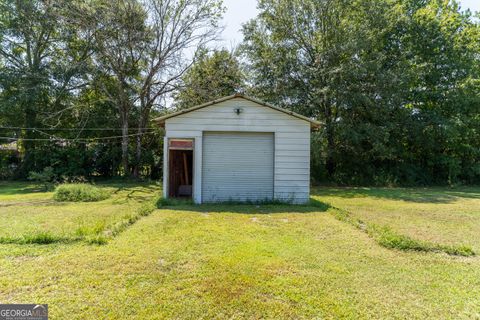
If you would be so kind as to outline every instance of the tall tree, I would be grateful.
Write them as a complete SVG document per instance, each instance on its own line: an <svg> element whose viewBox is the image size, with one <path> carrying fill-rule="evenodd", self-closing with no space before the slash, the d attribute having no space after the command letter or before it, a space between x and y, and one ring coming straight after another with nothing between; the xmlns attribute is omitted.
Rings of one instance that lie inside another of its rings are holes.
<svg viewBox="0 0 480 320"><path fill-rule="evenodd" d="M147 14L141 4L135 0L127 0L107 1L102 0L91 3L79 3L76 7L72 7L71 12L75 12L75 21L84 31L87 36L93 35L94 44L93 59L98 74L94 77L99 79L98 83L106 96L116 107L118 111L122 135L122 163L124 175L128 175L130 171L128 157L129 135L130 137L129 124L132 110L138 98L136 94L139 80L143 65L143 57L146 53L144 48L148 38L148 28L146 24Z"/></svg>
<svg viewBox="0 0 480 320"><path fill-rule="evenodd" d="M139 126L136 139L136 146L134 175L138 176L141 164L143 129L148 124L150 115L153 108L166 107L161 102L165 100L166 96L175 90L182 76L190 67L203 47L217 38L218 32L222 29L218 26L224 10L221 0L145 0L144 4L148 16L147 21L149 33L144 51L143 60L144 67L141 73L137 92L139 101Z"/></svg>
<svg viewBox="0 0 480 320"><path fill-rule="evenodd" d="M0 58L2 66L0 73L0 83L2 94L1 112L5 115L10 115L9 123L32 129L39 124L44 126L56 123L66 107L65 103L71 92L77 90L82 85L83 81L79 76L85 67L85 62L88 56L88 43L78 41L77 32L68 22L65 18L63 2L59 1L45 1L30 0L26 1L0 1ZM22 167L22 172L25 176L35 165L35 142L31 140L37 138L37 133L31 129L27 129L19 133L24 140L23 147L25 151Z"/></svg>
<svg viewBox="0 0 480 320"><path fill-rule="evenodd" d="M210 53L206 50L201 52L196 62L184 75L181 80L181 86L174 96L175 101L174 106L178 109L183 109L204 103L220 97L230 95L244 90L246 86L245 83L245 76L237 59L234 53L223 49L221 50L215 50Z"/></svg>
<svg viewBox="0 0 480 320"><path fill-rule="evenodd" d="M100 70L106 78L113 79L114 86L104 86L105 91L118 108L122 129L122 159L124 174L128 175L130 171L128 156L129 134L129 118L133 112L138 116L138 130L136 134L136 146L134 175L138 176L141 160L144 129L148 124L151 110L156 107L162 107L161 103L168 93L172 92L183 73L188 69L196 55L196 50L216 38L219 29L218 22L224 9L221 0L118 0L114 2L101 0L91 5L77 9L79 22L87 30L93 30L95 41L95 60Z"/></svg>
<svg viewBox="0 0 480 320"><path fill-rule="evenodd" d="M474 84L480 81L479 65L480 25L474 22L469 12L460 12L458 1L428 1L422 5L406 0L403 6L407 24L406 33L402 40L404 49L409 55L408 66L412 75L408 95L408 105L415 120L410 141L411 147L410 152L421 163L423 171L432 178L430 183L455 182L460 178L468 182L474 176L480 174L480 151L478 143L477 126L475 119L480 112L480 86Z"/></svg>
<svg viewBox="0 0 480 320"><path fill-rule="evenodd" d="M386 0L382 1L304 0L259 0L260 15L244 26L245 41L242 47L248 62L253 92L262 98L324 121L324 128L314 139L313 157L315 170L318 163L324 162L329 179L350 183L393 182L403 181L431 183L435 181L454 181L462 169L472 165L474 151L468 147L476 144L472 136L475 131L468 119L479 110L472 85L478 78L478 26L468 14L460 13L457 1L435 1ZM470 159L464 165L460 153ZM465 132L469 132L469 139L461 139Z"/></svg>
<svg viewBox="0 0 480 320"><path fill-rule="evenodd" d="M366 74L370 57L363 61L364 52L368 52L370 46L374 40L360 24L359 17L366 17L358 8L362 8L360 1L327 0L320 1L308 0L281 1L261 0L259 4L260 13L258 17L244 26L245 41L243 49L250 61L250 69L253 81L252 85L254 93L270 101L320 119L325 122L324 133L327 147L326 152L326 169L329 175L333 176L335 169L335 155L337 147L335 139L339 121L342 117L342 110L350 110L353 101L362 98L354 95L350 81L355 75L359 79L362 73ZM379 18L384 11L381 5L372 4L372 12ZM382 31L377 28L372 33Z"/></svg>

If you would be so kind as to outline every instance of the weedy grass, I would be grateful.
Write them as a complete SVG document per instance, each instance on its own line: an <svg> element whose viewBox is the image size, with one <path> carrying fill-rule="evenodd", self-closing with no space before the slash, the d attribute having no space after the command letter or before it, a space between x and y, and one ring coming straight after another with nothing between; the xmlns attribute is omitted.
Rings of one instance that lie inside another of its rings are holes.
<svg viewBox="0 0 480 320"><path fill-rule="evenodd" d="M474 204L476 193L458 195L447 201L440 190L435 190L435 198L443 199L441 203L422 203L424 209L419 211L418 202L410 199L414 190L378 190L380 198L367 194L336 193L334 189L322 190L330 196L316 195L311 203L301 206L281 204L239 204L195 205L183 202L157 207L159 190L157 185L117 182L97 185L110 190L111 198L98 202L59 203L51 201L52 193L39 191L30 185L27 192L17 183L13 189L0 185L0 236L20 239L25 235L32 235L29 241L0 244L0 293L5 304L21 301L40 301L48 303L52 319L130 318L147 319L375 319L477 318L480 301L480 258L433 253L429 250L412 250L428 243L443 243L442 252L469 250L457 244L430 240L399 231L406 223L412 228L419 227L419 221L394 220L387 208L400 210L411 218L408 208L420 215L431 210L457 224L456 214L472 216L470 227L475 227L478 208ZM361 213L374 203L371 216ZM470 244L469 232L465 232L465 243ZM443 239L451 237L446 227ZM81 241L61 241L65 237Z"/></svg>
<svg viewBox="0 0 480 320"><path fill-rule="evenodd" d="M55 235L49 232L39 232L37 233L24 235L22 239L23 243L30 244L49 244L51 243L65 241L65 239L57 235Z"/></svg>
<svg viewBox="0 0 480 320"><path fill-rule="evenodd" d="M202 210L208 208L225 208L226 211L230 207L250 207L252 208L256 207L269 208L283 208L283 211L290 209L294 211L300 209L300 211L306 211L303 209L315 208L319 211L326 211L331 206L324 202L312 198L306 204L295 204L290 201L274 200L248 201L244 202L234 201L227 201L219 203L208 203L200 205L195 204L192 199L170 198L159 197L156 203L157 208L161 209L171 207L190 207L195 208L198 210Z"/></svg>
<svg viewBox="0 0 480 320"><path fill-rule="evenodd" d="M194 205L193 201L191 199L173 198L168 198L160 197L156 202L156 206L159 208L166 207L179 206L190 205Z"/></svg>
<svg viewBox="0 0 480 320"><path fill-rule="evenodd" d="M330 188L319 187L311 189L314 198L327 203L340 210L335 212L337 218L347 220L367 231L383 246L404 250L431 251L443 252L453 255L471 256L480 251L480 191L480 187L435 188Z"/></svg>
<svg viewBox="0 0 480 320"><path fill-rule="evenodd" d="M30 184L24 184L24 190L18 183L14 183L11 190L0 184L0 243L7 244L36 244L73 243L81 241L94 244L104 244L143 216L149 215L155 208L154 202L160 192L160 188L156 184L146 183L124 183L120 185L106 182L95 186L95 194L108 194L110 198L97 202L58 202L50 200L55 195L51 192L46 192L42 187L38 188ZM16 198L12 197L15 193L19 194ZM69 185L62 187L73 188ZM29 199L23 202L22 199ZM77 184L73 189L77 189Z"/></svg>
<svg viewBox="0 0 480 320"><path fill-rule="evenodd" d="M124 216L122 220L116 223L104 231L105 236L114 237L124 231L130 226L137 222L141 217L145 217L151 214L156 208L156 203L158 203L158 200L154 199L143 204L132 214L128 214Z"/></svg>
<svg viewBox="0 0 480 320"><path fill-rule="evenodd" d="M45 245L0 245L0 290L4 303L40 300L48 304L53 319L129 318L148 319L376 319L476 318L480 303L480 259L476 256L467 258L414 250L394 250L378 245L371 236L333 217L333 209L321 204L304 206L266 205L220 205L190 205L167 207L149 213L152 207L131 206L128 212L125 207L120 218L133 223L135 213L146 215L112 238L105 237L103 231L89 239L91 246L83 241Z"/></svg>
<svg viewBox="0 0 480 320"><path fill-rule="evenodd" d="M110 192L102 188L97 187L93 185L84 183L70 183L68 184L62 184L56 187L54 193L53 197L55 201L68 202L94 202L104 200L110 198Z"/></svg>
<svg viewBox="0 0 480 320"><path fill-rule="evenodd" d="M351 213L343 209L332 207L330 211L338 220L349 223L351 225L365 232L375 240L380 245L386 248L401 250L408 250L430 252L442 252L450 255L467 256L465 257L477 255L471 246L463 245L448 245L418 240L405 235L399 234L387 226L379 226L375 224L363 221L357 218Z"/></svg>
<svg viewBox="0 0 480 320"><path fill-rule="evenodd" d="M0 244L49 244L61 242L64 243L68 243L73 242L78 240L77 238L61 236L62 235L57 235L47 231L39 231L35 232L28 233L18 237L0 237Z"/></svg>

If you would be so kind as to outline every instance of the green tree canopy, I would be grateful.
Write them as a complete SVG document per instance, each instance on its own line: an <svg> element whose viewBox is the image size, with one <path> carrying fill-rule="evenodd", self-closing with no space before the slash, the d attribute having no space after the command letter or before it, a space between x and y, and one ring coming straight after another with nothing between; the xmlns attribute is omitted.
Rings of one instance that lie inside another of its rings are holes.
<svg viewBox="0 0 480 320"><path fill-rule="evenodd" d="M259 0L260 15L244 26L245 41L241 47L247 61L252 93L266 100L324 121L323 131L314 136L313 167L316 177L348 183L369 183L376 182L441 183L462 179L469 181L479 173L473 174L470 168L478 168L478 161L472 161L475 151L470 147L478 143L473 139L476 125L466 119L479 111L472 83L478 81L478 26L468 13L460 13L456 1L415 1L399 0L369 1ZM464 145L468 152L459 150L459 145Z"/></svg>
<svg viewBox="0 0 480 320"><path fill-rule="evenodd" d="M221 97L230 95L244 90L245 86L245 76L235 55L227 50L216 50L209 52L204 49L200 53L197 59L193 65L185 74L182 78L182 84L180 88L174 96L176 108L181 109L190 107L204 103Z"/></svg>

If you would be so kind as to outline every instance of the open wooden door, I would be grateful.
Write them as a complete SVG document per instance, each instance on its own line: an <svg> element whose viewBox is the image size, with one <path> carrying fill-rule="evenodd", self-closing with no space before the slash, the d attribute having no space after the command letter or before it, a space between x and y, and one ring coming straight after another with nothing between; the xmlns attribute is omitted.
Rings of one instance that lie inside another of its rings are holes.
<svg viewBox="0 0 480 320"><path fill-rule="evenodd" d="M193 173L193 140L179 139L170 139L169 144L169 197L183 197L190 198L192 197Z"/></svg>

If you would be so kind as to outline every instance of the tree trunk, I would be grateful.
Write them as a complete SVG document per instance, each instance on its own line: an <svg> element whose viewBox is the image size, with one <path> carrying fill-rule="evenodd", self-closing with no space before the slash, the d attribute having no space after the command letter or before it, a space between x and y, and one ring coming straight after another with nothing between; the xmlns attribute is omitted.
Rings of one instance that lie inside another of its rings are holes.
<svg viewBox="0 0 480 320"><path fill-rule="evenodd" d="M135 164L133 174L135 178L139 178L140 172L140 168L142 153L142 143L143 129L139 128L137 133L136 142L135 162Z"/></svg>
<svg viewBox="0 0 480 320"><path fill-rule="evenodd" d="M334 135L334 130L331 111L330 107L326 106L325 109L325 120L326 128L325 126L326 134L327 144L326 169L328 175L331 179L333 177L335 170L334 152L335 148Z"/></svg>
<svg viewBox="0 0 480 320"><path fill-rule="evenodd" d="M334 158L333 156L335 147L334 144L333 130L332 129L327 127L327 148L326 169L329 177L332 178L334 174L335 170L335 163Z"/></svg>
<svg viewBox="0 0 480 320"><path fill-rule="evenodd" d="M128 135L129 133L128 120L128 112L124 111L121 113L122 127L122 142L121 146L122 150L122 164L124 173L124 177L129 175L129 171L128 150L129 139Z"/></svg>
<svg viewBox="0 0 480 320"><path fill-rule="evenodd" d="M145 132L144 128L146 127L149 119L151 105L147 103L142 103L139 122L139 127L137 131L136 144L135 162L134 173L134 177L138 178L140 174L140 169L142 157L142 139Z"/></svg>
<svg viewBox="0 0 480 320"><path fill-rule="evenodd" d="M35 169L35 153L36 141L31 141L28 139L33 139L37 136L33 130L26 129L25 131L24 138L27 139L23 141L24 156L19 172L19 177L27 177L29 172ZM36 113L31 103L30 104L28 100L25 109L25 118L24 122L26 128L34 128L36 123Z"/></svg>

